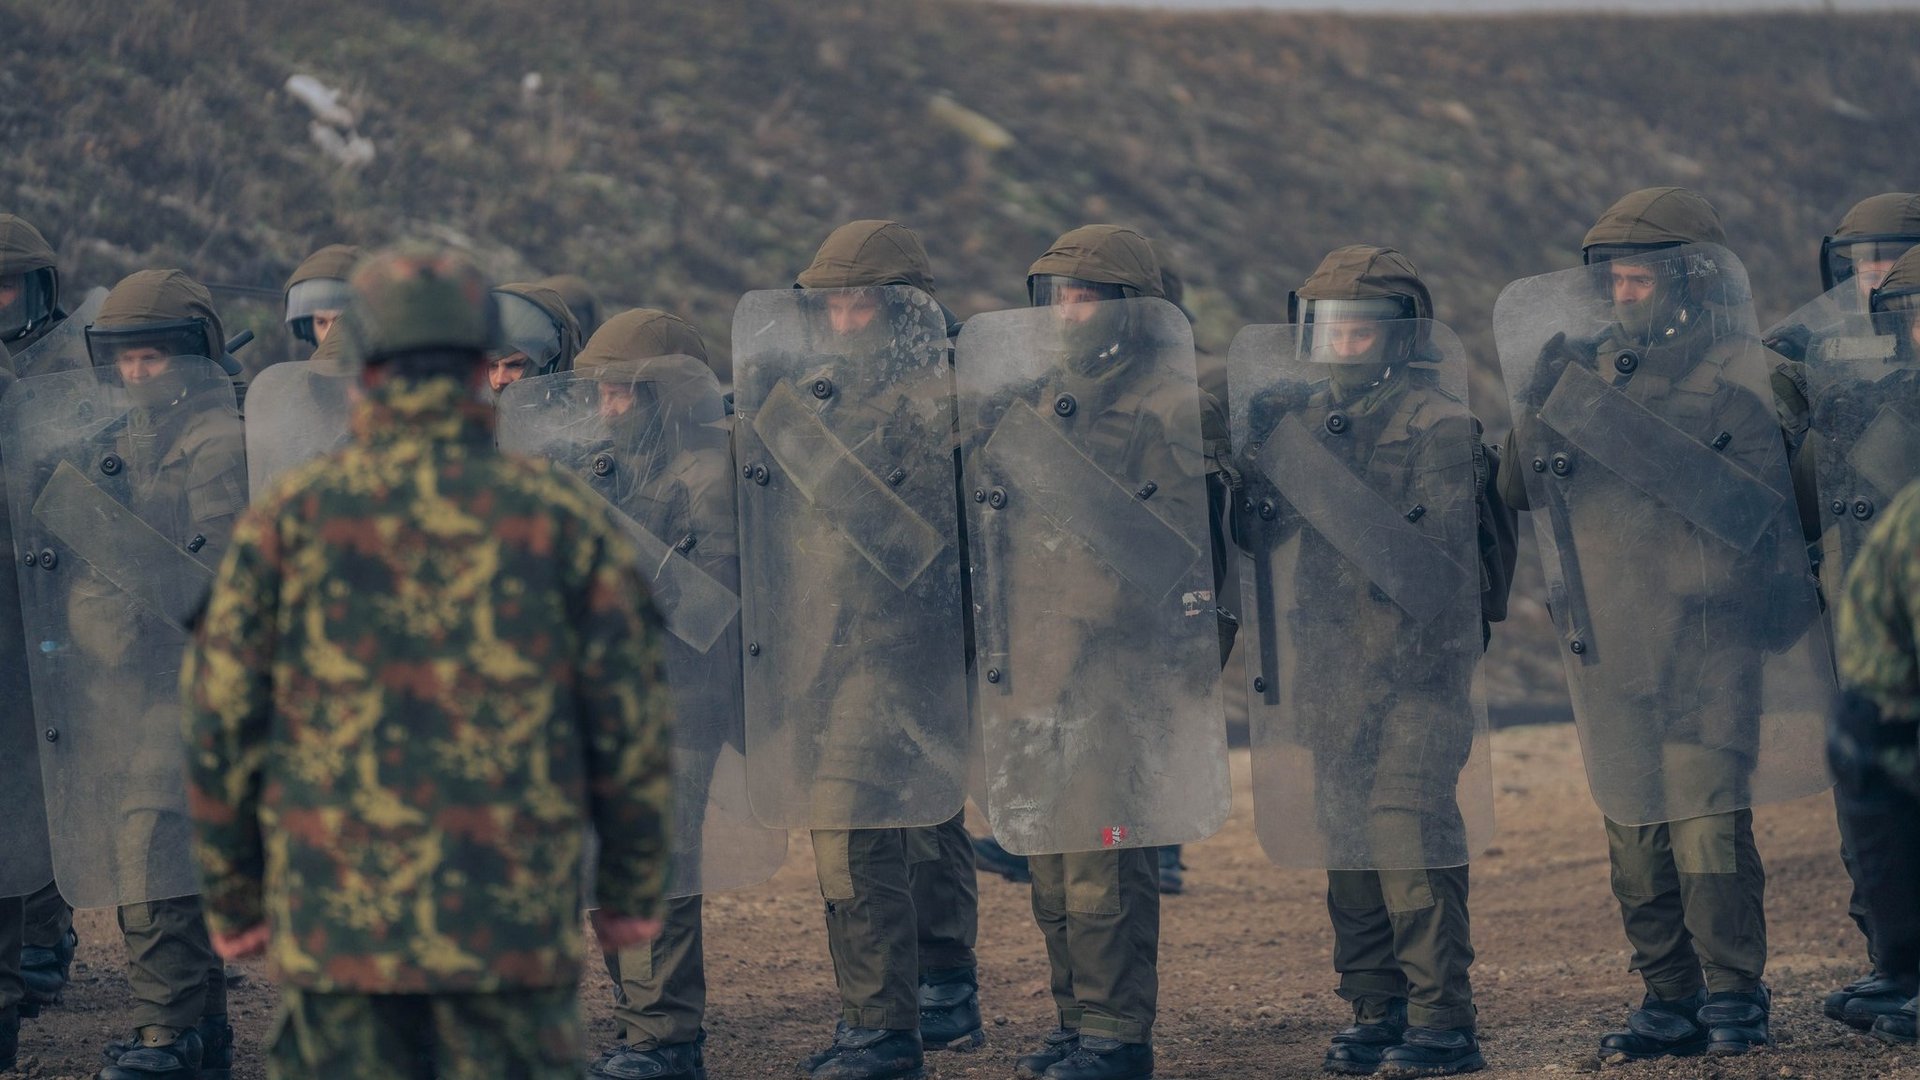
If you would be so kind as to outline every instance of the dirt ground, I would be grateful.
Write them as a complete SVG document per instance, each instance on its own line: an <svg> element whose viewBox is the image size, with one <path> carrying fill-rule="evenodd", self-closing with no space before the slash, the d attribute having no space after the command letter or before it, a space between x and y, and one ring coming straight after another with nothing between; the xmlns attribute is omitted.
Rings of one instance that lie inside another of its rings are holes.
<svg viewBox="0 0 1920 1080"><path fill-rule="evenodd" d="M1499 838L1474 867L1475 971L1484 1048L1492 1071L1512 1077L1545 1077L1600 1070L1592 1048L1640 996L1608 885L1601 821L1587 793L1571 726L1509 728L1494 735ZM1322 874L1274 869L1253 836L1246 752L1235 756L1236 813L1223 833L1187 850L1187 892L1164 903L1157 1056L1164 1079L1315 1076L1328 1034L1346 1022L1346 1007L1334 994ZM1827 1078L1920 1077L1920 1051L1897 1051L1821 1017L1819 997L1862 967L1863 943L1845 915L1846 886L1830 799L1819 797L1760 810L1756 826L1767 868L1777 1048L1740 1059L1607 1067L1620 1078ZM796 836L785 869L765 886L709 898L707 943L710 989L708 1068L713 1078L795 1076L793 1062L828 1040L837 1009L807 842ZM990 1042L976 1054L929 1056L929 1077L1008 1077L1015 1057L1052 1024L1043 954L1022 887L988 876L981 881L981 989ZM84 942L65 1004L23 1028L21 1072L37 1078L88 1077L97 1069L98 1048L116 1033L126 991L110 912L86 912L79 919ZM263 969L249 965L231 1003L239 1047L236 1078L261 1077L258 1052L274 1007ZM596 968L583 983L593 1052L613 1038L606 978Z"/></svg>

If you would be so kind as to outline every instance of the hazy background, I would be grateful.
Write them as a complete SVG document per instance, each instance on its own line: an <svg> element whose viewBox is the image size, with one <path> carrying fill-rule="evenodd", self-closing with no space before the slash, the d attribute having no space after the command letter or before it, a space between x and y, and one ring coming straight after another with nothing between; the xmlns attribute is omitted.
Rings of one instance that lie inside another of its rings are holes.
<svg viewBox="0 0 1920 1080"><path fill-rule="evenodd" d="M279 289L292 266L321 244L428 236L468 244L502 282L570 270L594 283L609 307L664 306L694 321L724 364L734 306L743 291L787 288L827 231L855 217L895 217L924 237L944 300L962 315L1023 303L1025 268L1063 230L1098 220L1140 228L1184 278L1210 375L1242 325L1283 320L1286 296L1333 246L1370 241L1406 250L1476 362L1473 405L1499 437L1507 414L1491 346L1493 302L1508 281L1577 264L1584 229L1616 197L1639 186L1683 183L1709 195L1750 272L1763 322L1783 315L1818 292L1817 246L1852 203L1875 192L1920 189L1920 16L1913 13L1640 17L1588 14L1523 18L1156 11L939 0L332 0L328 3L0 0L0 207L35 220L59 249L66 283L105 286L139 267L178 266L214 284L230 324L260 331L255 360L294 355L279 327ZM1494 701L1510 707L1565 703L1531 556L1488 669ZM285 87L298 74L339 95L317 113Z"/></svg>

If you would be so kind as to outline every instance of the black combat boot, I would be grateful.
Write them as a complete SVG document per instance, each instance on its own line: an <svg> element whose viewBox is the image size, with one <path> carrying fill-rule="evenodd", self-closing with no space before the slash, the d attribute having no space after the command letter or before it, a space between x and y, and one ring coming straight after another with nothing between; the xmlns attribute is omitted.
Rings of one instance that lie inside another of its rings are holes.
<svg viewBox="0 0 1920 1080"><path fill-rule="evenodd" d="M1155 1068L1151 1043L1124 1043L1112 1038L1082 1034L1075 1052L1046 1069L1041 1075L1044 1080L1151 1080Z"/></svg>
<svg viewBox="0 0 1920 1080"><path fill-rule="evenodd" d="M1600 1055L1602 1059L1640 1060L1668 1056L1689 1056L1699 1054L1707 1048L1709 1038L1707 1029L1695 1016L1706 1001L1706 993L1702 989L1688 998L1670 1002L1647 993L1640 1007L1628 1016L1627 1031L1609 1033L1600 1039Z"/></svg>
<svg viewBox="0 0 1920 1080"><path fill-rule="evenodd" d="M1920 998L1908 1000L1900 1010L1883 1016L1874 1023L1871 1033L1875 1038L1896 1046L1916 1046L1916 1011L1920 1006Z"/></svg>
<svg viewBox="0 0 1920 1080"><path fill-rule="evenodd" d="M21 977L26 992L19 1005L21 1017L37 1017L43 1009L59 1004L70 977L70 968L77 949L77 933L70 928L55 946L24 946L20 952Z"/></svg>
<svg viewBox="0 0 1920 1080"><path fill-rule="evenodd" d="M158 1026L141 1029L132 1045L97 1074L97 1080L195 1080L199 1077L204 1048L199 1033L191 1028L179 1031Z"/></svg>
<svg viewBox="0 0 1920 1080"><path fill-rule="evenodd" d="M1447 1029L1413 1026L1407 1029L1400 1045L1386 1048L1381 1060L1379 1075L1393 1077L1445 1076L1480 1071L1487 1065L1479 1049L1475 1032L1472 1028Z"/></svg>
<svg viewBox="0 0 1920 1080"><path fill-rule="evenodd" d="M1858 990L1844 1002L1839 1019L1850 1026L1863 1031L1871 1030L1880 1017L1898 1013L1920 990L1920 980L1899 978L1890 976L1876 976L1862 982Z"/></svg>
<svg viewBox="0 0 1920 1080"><path fill-rule="evenodd" d="M1178 895L1184 891L1183 871L1185 866L1181 859L1181 847L1176 845L1159 848L1157 852L1158 858L1158 891L1164 895Z"/></svg>
<svg viewBox="0 0 1920 1080"><path fill-rule="evenodd" d="M698 1042L659 1045L649 1049L637 1049L627 1044L618 1044L606 1050L590 1068L588 1074L590 1080L705 1080L703 1049Z"/></svg>
<svg viewBox="0 0 1920 1080"><path fill-rule="evenodd" d="M1055 1064L1072 1055L1079 1048L1080 1036L1079 1029L1064 1028L1055 1029L1046 1035L1039 1050L1020 1056L1016 1061L1016 1076L1024 1080L1036 1080Z"/></svg>
<svg viewBox="0 0 1920 1080"><path fill-rule="evenodd" d="M923 1080L925 1073L921 1041L917 1031L850 1027L843 1024L836 1029L834 1045L826 1051L808 1059L809 1075L815 1080Z"/></svg>
<svg viewBox="0 0 1920 1080"><path fill-rule="evenodd" d="M205 1016L194 1026L202 1042L201 1080L230 1080L232 1068L233 1050L233 1031L225 1014Z"/></svg>
<svg viewBox="0 0 1920 1080"><path fill-rule="evenodd" d="M994 837L974 837L972 841L974 850L976 867L1002 876L1015 884L1030 883L1032 879L1027 857L1008 852Z"/></svg>
<svg viewBox="0 0 1920 1080"><path fill-rule="evenodd" d="M1710 994L1697 1015L1697 1022L1709 1031L1708 1053L1717 1056L1729 1056L1743 1054L1754 1048L1772 1044L1769 1028L1770 991L1763 985L1746 992L1722 992Z"/></svg>
<svg viewBox="0 0 1920 1080"><path fill-rule="evenodd" d="M925 1050L970 1051L982 1046L986 1040L979 1006L976 971L970 968L927 970L921 973L918 989L921 1039Z"/></svg>
<svg viewBox="0 0 1920 1080"><path fill-rule="evenodd" d="M1387 1015L1379 1021L1363 1022L1358 1019L1356 1007L1356 1023L1338 1032L1333 1038L1323 1062L1323 1071L1348 1075L1371 1075L1377 1070L1386 1051L1400 1044L1407 1029L1406 1001L1396 999L1389 1003Z"/></svg>
<svg viewBox="0 0 1920 1080"><path fill-rule="evenodd" d="M17 1061L20 1014L17 1006L10 1006L0 1012L0 1071L12 1069Z"/></svg>

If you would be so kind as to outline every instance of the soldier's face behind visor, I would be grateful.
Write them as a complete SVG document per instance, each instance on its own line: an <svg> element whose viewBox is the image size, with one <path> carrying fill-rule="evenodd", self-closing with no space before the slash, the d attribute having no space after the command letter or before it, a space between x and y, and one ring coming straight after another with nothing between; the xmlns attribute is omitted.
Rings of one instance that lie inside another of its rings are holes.
<svg viewBox="0 0 1920 1080"><path fill-rule="evenodd" d="M636 388L631 382L600 382L598 386L598 413L602 418L610 420L625 415L633 409L639 399Z"/></svg>
<svg viewBox="0 0 1920 1080"><path fill-rule="evenodd" d="M166 373L172 368L172 359L168 352L155 346L141 346L135 345L118 350L114 357L114 365L123 384L136 385L153 380Z"/></svg>
<svg viewBox="0 0 1920 1080"><path fill-rule="evenodd" d="M516 352L501 356L489 358L487 371L489 385L496 394L526 375L530 358L523 352Z"/></svg>
<svg viewBox="0 0 1920 1080"><path fill-rule="evenodd" d="M867 329L880 314L880 298L871 290L852 290L832 293L825 298L829 326L834 334L841 336L851 336Z"/></svg>

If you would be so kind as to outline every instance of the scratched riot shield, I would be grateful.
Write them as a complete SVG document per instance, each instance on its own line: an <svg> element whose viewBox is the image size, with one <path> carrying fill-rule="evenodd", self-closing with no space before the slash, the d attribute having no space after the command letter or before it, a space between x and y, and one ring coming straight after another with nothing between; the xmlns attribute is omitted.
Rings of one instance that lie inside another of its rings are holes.
<svg viewBox="0 0 1920 1080"><path fill-rule="evenodd" d="M4 459L34 711L43 735L39 748L56 882L76 907L107 907L195 893L199 889L189 855L181 734L179 672L189 624L201 607L247 492L242 436L231 381L211 359L180 356L140 362L124 382L116 365L78 369L21 380L0 404L0 459Z"/></svg>
<svg viewBox="0 0 1920 1080"><path fill-rule="evenodd" d="M27 653L21 628L19 583L15 574L0 574L0 899L34 892L53 877L38 750L42 734L36 723L27 669ZM0 505L0 550L13 554L10 514ZM0 377L0 385L11 386L12 377Z"/></svg>
<svg viewBox="0 0 1920 1080"><path fill-rule="evenodd" d="M354 378L315 369L316 361L286 361L263 369L252 380L246 396L246 439L251 497L257 500L291 470L344 448L350 440L350 387Z"/></svg>
<svg viewBox="0 0 1920 1080"><path fill-rule="evenodd" d="M44 374L87 368L90 364L85 332L94 319L107 294L107 289L96 287L87 293L72 314L26 348L13 347L12 368L17 377L22 379Z"/></svg>
<svg viewBox="0 0 1920 1080"><path fill-rule="evenodd" d="M502 451L549 459L575 472L606 499L614 516L640 551L640 568L667 628L664 662L675 709L672 750L675 790L672 896L683 896L743 887L769 879L785 860L787 834L758 825L749 812L745 769L734 479L725 409L714 376L704 364L686 356L667 356L607 365L592 374L569 372L526 378L509 385L499 397L497 438Z"/></svg>
<svg viewBox="0 0 1920 1080"><path fill-rule="evenodd" d="M1189 324L1176 307L1154 297L994 312L969 319L956 347L976 638L976 699L983 727L989 817L995 836L1011 851L1030 854L1185 843L1205 838L1226 822L1230 801L1198 393Z"/></svg>
<svg viewBox="0 0 1920 1080"><path fill-rule="evenodd" d="M1235 449L1247 485L1238 532L1253 594L1243 623L1249 633L1248 695L1257 832L1267 854L1278 865L1343 869L1420 868L1462 865L1488 843L1493 825L1490 752L1479 668L1483 649L1478 548L1477 441L1467 400L1470 365L1453 332L1437 322L1340 312L1333 301L1320 303L1320 317L1303 325L1249 325L1236 337L1228 357Z"/></svg>
<svg viewBox="0 0 1920 1080"><path fill-rule="evenodd" d="M966 796L969 738L961 590L961 554L953 442L953 386L943 314L932 298L905 286L846 290L786 290L749 293L736 308L733 333L748 752L753 810L768 825L819 828L922 826L943 822L959 810Z"/></svg>
<svg viewBox="0 0 1920 1080"><path fill-rule="evenodd" d="M1920 475L1920 367L1908 329L1910 312L1868 313L1859 283L1849 279L1787 317L1767 334L1767 340L1785 355L1800 360L1810 410L1805 452L1812 455L1820 498L1822 579L1837 584L1881 511L1904 485Z"/></svg>
<svg viewBox="0 0 1920 1080"><path fill-rule="evenodd" d="M1828 649L1768 380L1777 357L1759 344L1744 270L1730 252L1709 244L1662 249L1516 282L1502 292L1494 312L1498 350L1516 424L1516 455L1505 467L1522 471L1547 574L1549 595L1595 800L1611 820L1627 825L1679 820L1798 797L1827 787L1822 740L1834 693Z"/></svg>

